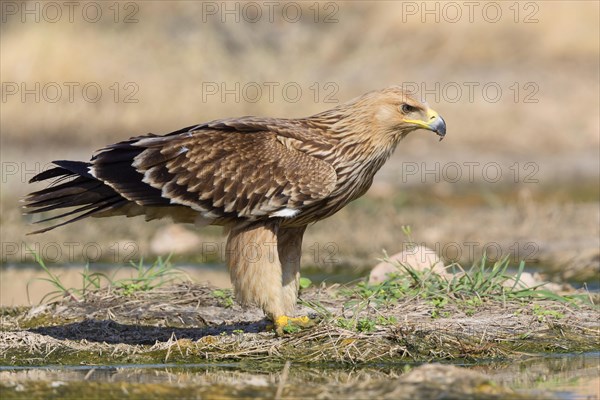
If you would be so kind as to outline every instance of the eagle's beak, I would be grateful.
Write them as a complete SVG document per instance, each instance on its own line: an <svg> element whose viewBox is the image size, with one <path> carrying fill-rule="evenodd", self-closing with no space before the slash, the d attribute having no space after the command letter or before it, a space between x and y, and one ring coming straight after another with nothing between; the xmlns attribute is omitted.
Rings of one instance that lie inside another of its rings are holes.
<svg viewBox="0 0 600 400"><path fill-rule="evenodd" d="M440 137L440 141L445 136L446 132L446 125L444 120L437 112L430 108L427 113L427 121L415 120L405 119L404 122L411 123L415 124L421 128L429 130L434 132Z"/></svg>

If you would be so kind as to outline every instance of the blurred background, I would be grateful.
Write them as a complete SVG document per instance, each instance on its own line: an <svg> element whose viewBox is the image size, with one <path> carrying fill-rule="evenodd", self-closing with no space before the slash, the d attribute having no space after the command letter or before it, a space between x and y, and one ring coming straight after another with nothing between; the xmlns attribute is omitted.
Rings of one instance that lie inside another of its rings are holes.
<svg viewBox="0 0 600 400"><path fill-rule="evenodd" d="M38 272L31 268L34 249L52 266L120 265L131 260L150 260L173 253L173 259L200 280L229 285L223 264L224 239L220 229L173 225L168 221L143 222L143 218L98 220L90 219L40 235L25 236L33 219L21 214L19 198L43 185L26 185L27 180L57 159L88 160L94 151L109 143L149 132L160 134L209 120L239 116L303 117L327 109L368 91L401 84L425 100L445 118L449 132L442 143L431 132L417 131L401 143L367 194L331 218L310 227L305 237L303 264L314 273L327 273L330 280L362 275L384 255L404 250L408 239L401 227L411 226L411 241L431 247L447 262L471 263L485 252L494 260L507 255L516 263L523 260L555 279L597 282L600 266L599 3L584 1L516 2L193 2L186 1L102 2L2 2L0 65L2 96L0 114L2 283L1 305L25 304L25 283Z"/></svg>

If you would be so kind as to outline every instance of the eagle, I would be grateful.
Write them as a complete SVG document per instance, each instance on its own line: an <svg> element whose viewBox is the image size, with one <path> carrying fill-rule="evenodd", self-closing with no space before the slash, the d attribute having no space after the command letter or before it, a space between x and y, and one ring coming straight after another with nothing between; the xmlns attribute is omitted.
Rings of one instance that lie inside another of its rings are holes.
<svg viewBox="0 0 600 400"><path fill-rule="evenodd" d="M37 221L42 222L63 218L56 224L31 233L41 233L87 217L144 216L148 220L169 217L175 222L224 226L227 234L226 259L236 300L241 304L259 306L274 324L277 333L282 333L288 324L308 325L312 322L307 316L292 318L298 295L302 238L308 225L332 215L365 193L371 185L375 174L392 154L399 142L411 132L420 129L433 131L442 139L446 133L446 123L439 114L399 85L372 91L326 111L308 117L295 119L246 117L220 119L187 127L165 135L147 134L106 146L95 153L89 162L61 160L52 162L55 166L34 176L29 183L53 180L47 188L28 194L25 198L25 212L31 214L67 208L66 212Z"/></svg>

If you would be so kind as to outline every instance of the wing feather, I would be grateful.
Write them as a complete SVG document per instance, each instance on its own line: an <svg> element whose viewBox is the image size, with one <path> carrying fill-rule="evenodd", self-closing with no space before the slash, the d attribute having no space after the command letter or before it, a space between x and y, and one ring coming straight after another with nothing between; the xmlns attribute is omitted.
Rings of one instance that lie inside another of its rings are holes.
<svg viewBox="0 0 600 400"><path fill-rule="evenodd" d="M37 175L30 181L35 182L56 178L50 187L30 194L25 205L29 214L71 208L75 209L45 220L70 217L67 221L35 232L43 232L86 217L100 217L116 215L132 216L145 214L147 220L171 215L176 221L224 224L239 218L254 220L262 218L298 216L305 208L313 209L333 191L337 184L337 174L329 162L312 155L312 149L326 148L318 131L295 120L245 118L215 121L182 129L163 136L148 134L110 145L97 152L88 163L69 161L55 161L57 167Z"/></svg>
<svg viewBox="0 0 600 400"><path fill-rule="evenodd" d="M169 199L170 203L188 206L204 215L221 218L237 217L254 219L272 214L286 208L300 210L326 197L333 189L337 181L335 170L326 162L283 144L275 132L242 130L222 124L214 127L204 126L199 130L183 135L149 139L131 145L146 148L136 155L132 164L138 173L143 174L143 182L160 191L163 198Z"/></svg>

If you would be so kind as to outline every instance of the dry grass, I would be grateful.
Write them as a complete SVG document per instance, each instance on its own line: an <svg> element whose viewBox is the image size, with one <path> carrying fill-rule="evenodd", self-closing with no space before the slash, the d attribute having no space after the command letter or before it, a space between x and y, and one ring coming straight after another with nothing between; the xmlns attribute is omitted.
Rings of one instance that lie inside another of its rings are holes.
<svg viewBox="0 0 600 400"><path fill-rule="evenodd" d="M303 307L299 313L320 313L321 322L316 327L282 337L264 331L267 324L258 310L230 306L209 287L189 283L124 296L117 291L103 290L91 293L81 303L66 299L57 303L22 309L4 309L0 334L0 358L10 365L81 363L120 363L193 362L199 358L209 361L239 360L244 361L284 361L291 358L297 363L334 362L360 364L385 361L464 360L516 357L522 354L544 352L570 352L596 348L599 333L597 308L582 304L575 306L551 300L522 301L485 299L478 305L466 307L462 302L449 302L442 306L426 296L408 296L385 305L365 300L362 307L356 307L346 292L335 286L305 291L301 299L312 308ZM366 328L356 324L352 329L346 321L371 321Z"/></svg>
<svg viewBox="0 0 600 400"><path fill-rule="evenodd" d="M497 362L517 361L539 353L595 351L599 339L598 309L579 294L560 296L537 289L510 289L505 286L506 263L496 263L493 269L474 268L451 279L428 271L420 272L407 268L406 272L373 287L365 284L320 286L302 290L300 314L318 316L318 325L304 330L290 329L282 338L275 335L258 309L243 309L233 304L230 291L189 283L132 292L114 287L88 292L80 299L67 295L60 301L35 307L3 308L0 323L0 359L7 365L91 365L84 375L66 372L57 380L36 371L23 375L16 371L0 372L3 391L31 396L52 393L64 396L92 391L113 395L115 390L124 390L135 398L149 396L148 391L186 397L191 391L209 396L263 396L268 392L277 397L392 398L396 399L434 397L442 393L460 398L550 398L552 393L544 391L514 391L507 386L523 386L524 376L512 383ZM108 383L100 375L89 380L96 372L95 365L117 365L121 364L166 365L181 366L183 372L168 371L167 377L154 374L150 380L134 369L121 376L112 374ZM438 361L468 363L479 363L495 359L502 385L485 375L446 365L427 365L411 369L413 363ZM314 365L337 367L323 376L314 371ZM235 367L243 372L222 371L217 365ZM590 372L580 366L574 376L583 377ZM345 366L358 368L349 375L338 369ZM549 373L536 371L525 377L532 379ZM214 370L197 376L197 368Z"/></svg>

